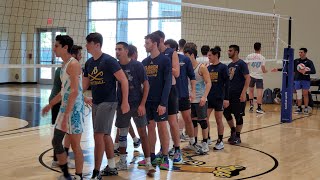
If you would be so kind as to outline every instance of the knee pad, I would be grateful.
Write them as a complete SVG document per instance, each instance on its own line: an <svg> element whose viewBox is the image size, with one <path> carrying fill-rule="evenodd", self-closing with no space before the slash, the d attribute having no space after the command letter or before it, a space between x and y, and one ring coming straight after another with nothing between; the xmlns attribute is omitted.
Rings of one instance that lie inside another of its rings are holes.
<svg viewBox="0 0 320 180"><path fill-rule="evenodd" d="M235 117L236 121L236 125L242 125L243 123L243 116L242 115L238 115Z"/></svg>
<svg viewBox="0 0 320 180"><path fill-rule="evenodd" d="M233 119L231 114L227 113L226 114L224 110L223 114L227 121L229 121Z"/></svg>
<svg viewBox="0 0 320 180"><path fill-rule="evenodd" d="M63 139L64 137L64 133L60 133L57 131L55 131L54 134L54 136L52 140L52 145L55 153L57 154L61 154L65 152L65 150L62 144Z"/></svg>
<svg viewBox="0 0 320 180"><path fill-rule="evenodd" d="M296 90L297 98L299 100L303 99L302 98L302 89L298 89L300 90Z"/></svg>
<svg viewBox="0 0 320 180"><path fill-rule="evenodd" d="M195 129L198 125L198 121L196 120L192 120L192 122Z"/></svg>
<svg viewBox="0 0 320 180"><path fill-rule="evenodd" d="M119 147L126 147L127 145L127 137L129 129L127 128L119 128Z"/></svg>
<svg viewBox="0 0 320 180"><path fill-rule="evenodd" d="M202 129L207 129L208 127L207 121L205 120L201 120L199 121L198 121Z"/></svg>

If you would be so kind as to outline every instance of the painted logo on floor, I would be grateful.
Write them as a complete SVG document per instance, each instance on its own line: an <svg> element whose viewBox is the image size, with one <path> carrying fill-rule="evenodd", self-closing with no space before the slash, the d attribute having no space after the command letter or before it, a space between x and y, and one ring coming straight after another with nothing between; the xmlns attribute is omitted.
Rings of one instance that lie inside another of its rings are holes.
<svg viewBox="0 0 320 180"><path fill-rule="evenodd" d="M224 178L229 178L240 175L240 171L242 171L246 169L246 167L239 165L218 166L205 166L206 162L195 159L195 157L199 157L202 155L193 154L190 152L183 152L183 157L185 160L183 164L179 165L173 165L172 170L173 171L193 172L196 173L211 173L215 175L213 176Z"/></svg>

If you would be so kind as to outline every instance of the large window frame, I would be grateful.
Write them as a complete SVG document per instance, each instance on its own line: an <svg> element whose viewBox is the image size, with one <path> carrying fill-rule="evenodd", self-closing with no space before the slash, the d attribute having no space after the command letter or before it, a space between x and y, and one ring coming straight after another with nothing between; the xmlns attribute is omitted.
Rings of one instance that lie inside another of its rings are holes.
<svg viewBox="0 0 320 180"><path fill-rule="evenodd" d="M135 21L135 22L142 21L147 22L147 26L135 31L141 33L139 34L142 41L144 41L142 34L146 35L151 32L157 30L163 30L166 34L166 39L170 38L174 39L178 41L181 37L181 5L177 5L171 4L161 3L157 1L149 0L103 0L88 0L88 23L87 32L89 33L94 32L95 28L94 27L96 22L100 23L111 21L116 22L115 38L111 43L122 41L127 42L130 44L133 42L128 41L129 37L128 29L129 23ZM104 3L104 7L109 10L104 10L112 13L111 15L109 12L109 19L106 14L102 14L103 17L101 18L96 15L99 13L108 13L106 12L93 12L94 10L92 6L96 7L95 11L99 11L103 8L96 6L102 2L107 2L111 4L107 8ZM144 48L145 47L141 47L142 42L139 40L139 43L132 43L137 45L139 55L138 60L142 60L146 54ZM176 33L172 34L171 32L173 28L170 28L168 35L164 26L165 22L172 22L176 22L175 27ZM107 53L114 56L115 51L108 47ZM137 4L140 5L135 7L130 7L130 3L133 4ZM146 15L140 15L142 10ZM137 12L137 15L134 17L131 15ZM177 2L181 2L181 0L171 0ZM157 25L151 24L155 22L159 23ZM132 9L138 9L134 13ZM147 12L143 10L147 7ZM104 47L101 49L106 50ZM96 2L100 3L92 4ZM142 9L141 6L145 6ZM158 29L154 28L158 26ZM171 37L171 35L175 37Z"/></svg>

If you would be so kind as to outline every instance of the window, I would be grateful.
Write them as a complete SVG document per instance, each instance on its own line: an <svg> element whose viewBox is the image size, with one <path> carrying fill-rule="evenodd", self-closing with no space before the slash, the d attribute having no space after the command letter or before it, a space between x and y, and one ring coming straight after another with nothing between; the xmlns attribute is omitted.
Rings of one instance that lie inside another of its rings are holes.
<svg viewBox="0 0 320 180"><path fill-rule="evenodd" d="M115 56L115 46L116 42L123 41L136 46L138 50L138 60L142 60L147 57L147 54L144 47L144 38L147 34L157 30L162 30L166 35L166 39L172 38L178 41L181 37L181 5L155 2L151 0L103 0L89 0L89 27L88 32L98 32L102 34L104 39L102 49L106 53ZM171 0L171 2L177 2L181 3L181 0Z"/></svg>

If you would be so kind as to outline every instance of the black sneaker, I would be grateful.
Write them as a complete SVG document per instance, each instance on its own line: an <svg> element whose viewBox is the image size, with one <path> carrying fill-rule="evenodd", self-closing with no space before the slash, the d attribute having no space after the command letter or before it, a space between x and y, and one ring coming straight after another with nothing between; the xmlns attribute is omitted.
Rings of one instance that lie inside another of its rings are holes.
<svg viewBox="0 0 320 180"><path fill-rule="evenodd" d="M115 149L114 150L115 155L116 154L120 154L120 152L119 148Z"/></svg>
<svg viewBox="0 0 320 180"><path fill-rule="evenodd" d="M232 143L232 141L233 143L236 137L236 132L232 132L234 133L231 132L230 138L229 136L228 141L231 145Z"/></svg>
<svg viewBox="0 0 320 180"><path fill-rule="evenodd" d="M249 112L253 112L254 106L250 106Z"/></svg>
<svg viewBox="0 0 320 180"><path fill-rule="evenodd" d="M260 108L259 107L256 111L256 113L260 114L264 114L265 112Z"/></svg>
<svg viewBox="0 0 320 180"><path fill-rule="evenodd" d="M141 140L139 138L137 142L133 142L134 148L139 148L139 147L141 144Z"/></svg>
<svg viewBox="0 0 320 180"><path fill-rule="evenodd" d="M97 175L93 176L92 176L90 180L102 180L101 174L100 171Z"/></svg>
<svg viewBox="0 0 320 180"><path fill-rule="evenodd" d="M229 143L232 145L236 145L241 143L241 138L239 137L235 137L233 141Z"/></svg>
<svg viewBox="0 0 320 180"><path fill-rule="evenodd" d="M117 176L118 174L117 168L109 168L109 166L106 166L101 172L101 176Z"/></svg>
<svg viewBox="0 0 320 180"><path fill-rule="evenodd" d="M293 113L298 114L302 114L302 109L299 108Z"/></svg>

